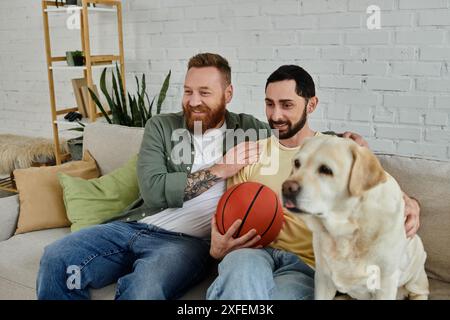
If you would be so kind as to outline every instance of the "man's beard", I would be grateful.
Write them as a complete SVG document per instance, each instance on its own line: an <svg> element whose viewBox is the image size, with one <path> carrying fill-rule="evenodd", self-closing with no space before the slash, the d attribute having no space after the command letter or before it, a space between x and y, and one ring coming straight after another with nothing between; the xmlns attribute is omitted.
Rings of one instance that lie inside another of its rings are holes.
<svg viewBox="0 0 450 320"><path fill-rule="evenodd" d="M269 124L271 128L271 129L275 130L276 129L275 125L286 124L287 126L287 130L283 132L279 131L278 132L278 139L288 139L292 137L298 133L305 126L307 119L307 111L305 106L304 112L301 118L298 122L293 125L292 124L289 120L283 121L279 121L277 122L270 119L269 120Z"/></svg>
<svg viewBox="0 0 450 320"><path fill-rule="evenodd" d="M190 105L184 106L183 104L183 109L186 121L186 125L191 132L194 132L194 123L198 121L202 124L201 128L203 134L209 129L216 128L225 117L226 108L225 97L222 97L221 101L215 111L211 110L211 108L203 104L199 106L194 107L188 106ZM207 113L205 115L198 116L195 112L194 114L193 110Z"/></svg>

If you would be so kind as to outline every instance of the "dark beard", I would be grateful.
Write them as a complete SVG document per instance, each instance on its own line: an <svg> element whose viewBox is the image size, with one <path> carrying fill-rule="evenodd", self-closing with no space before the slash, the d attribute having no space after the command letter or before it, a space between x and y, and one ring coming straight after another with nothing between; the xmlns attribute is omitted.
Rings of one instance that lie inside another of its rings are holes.
<svg viewBox="0 0 450 320"><path fill-rule="evenodd" d="M298 133L305 126L307 119L307 108L305 107L303 114L301 118L298 122L293 125L292 125L290 121L288 120L284 122L275 122L271 120L269 120L269 124L272 130L275 130L274 124L277 124L286 123L288 127L287 131L282 133L278 131L278 139L288 139L292 137Z"/></svg>
<svg viewBox="0 0 450 320"><path fill-rule="evenodd" d="M205 105L201 105L197 107L183 106L184 116L185 114L186 125L190 132L194 132L194 123L199 120L202 124L202 133L204 133L208 130L216 127L224 120L226 109L225 97L222 97L219 107L216 111L212 111L209 107ZM208 114L204 117L200 118L196 118L194 113L192 111L193 109L197 111L205 112Z"/></svg>

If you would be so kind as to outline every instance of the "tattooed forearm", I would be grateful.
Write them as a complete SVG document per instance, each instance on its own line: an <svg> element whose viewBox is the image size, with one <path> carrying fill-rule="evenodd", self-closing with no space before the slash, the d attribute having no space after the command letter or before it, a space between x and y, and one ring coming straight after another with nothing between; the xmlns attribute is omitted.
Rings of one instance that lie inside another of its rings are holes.
<svg viewBox="0 0 450 320"><path fill-rule="evenodd" d="M187 185L185 189L185 195L184 200L186 201L196 197L204 192L218 182L221 178L211 173L209 169L204 169L206 170L201 170L194 173L189 174L187 178Z"/></svg>

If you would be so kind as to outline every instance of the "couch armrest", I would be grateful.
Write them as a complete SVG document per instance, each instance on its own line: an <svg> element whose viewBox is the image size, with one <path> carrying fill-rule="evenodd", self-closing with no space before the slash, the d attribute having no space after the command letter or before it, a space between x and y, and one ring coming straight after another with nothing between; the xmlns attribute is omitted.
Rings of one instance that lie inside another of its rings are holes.
<svg viewBox="0 0 450 320"><path fill-rule="evenodd" d="M13 196L4 198L0 198L0 241L6 240L13 236L15 231L17 227L17 223L19 214L19 198L17 194Z"/></svg>

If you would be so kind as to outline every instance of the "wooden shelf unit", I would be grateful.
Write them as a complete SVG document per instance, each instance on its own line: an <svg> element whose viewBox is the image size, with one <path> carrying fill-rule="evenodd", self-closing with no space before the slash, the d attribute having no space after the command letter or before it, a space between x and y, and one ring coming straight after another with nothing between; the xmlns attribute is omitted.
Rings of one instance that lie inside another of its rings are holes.
<svg viewBox="0 0 450 320"><path fill-rule="evenodd" d="M79 109L75 107L57 108L55 90L54 71L75 70L82 70L86 79L89 88L94 89L94 83L92 75L92 70L96 68L115 67L115 63L119 64L125 92L126 92L125 81L122 16L122 4L120 0L82 0L82 6L76 6L58 7L55 1L42 0L42 9L44 28L44 35L47 63L47 68L49 84L50 102L55 150L55 156L56 164L61 164L62 160L68 159L68 155L61 152L59 140L59 130L58 125L60 122L57 118L58 115L62 115ZM51 43L51 39L49 27L49 14L68 13L70 9L71 14L79 10L80 18L80 28L82 52L83 52L86 60L85 66L69 66L60 63L66 61L66 57L52 56ZM119 55L107 54L109 55L91 55L91 51L89 27L89 12L96 13L117 13L117 20L119 48ZM98 110L93 100L89 97L87 105L90 111L89 122L96 121L97 116L103 116ZM105 7L98 7L88 6L91 4L107 6Z"/></svg>

